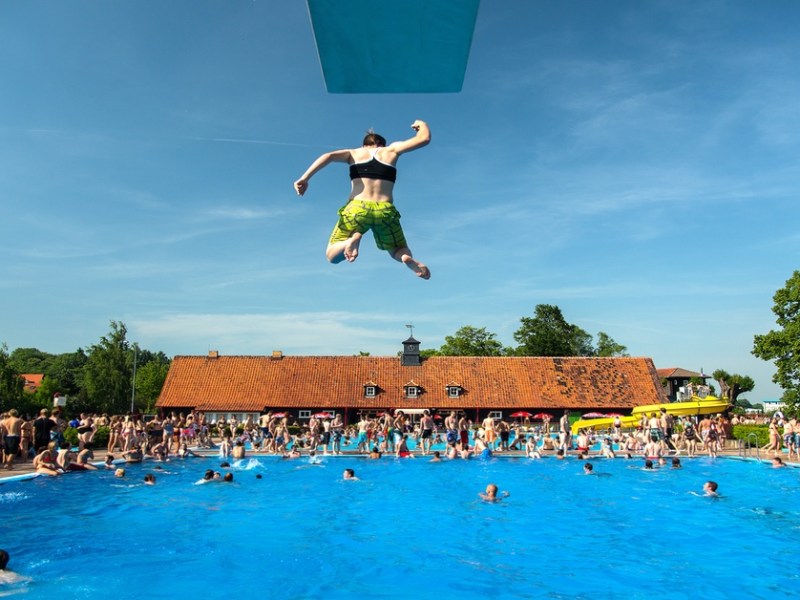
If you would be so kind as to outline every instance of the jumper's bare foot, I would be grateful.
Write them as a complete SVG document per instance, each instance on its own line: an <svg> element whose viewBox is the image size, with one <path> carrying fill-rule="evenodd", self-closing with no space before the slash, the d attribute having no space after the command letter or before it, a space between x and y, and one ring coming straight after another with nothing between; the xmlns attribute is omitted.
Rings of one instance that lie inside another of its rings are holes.
<svg viewBox="0 0 800 600"><path fill-rule="evenodd" d="M357 233L350 238L348 240L344 248L344 255L345 259L349 262L355 261L358 256L360 241L362 236Z"/></svg>
<svg viewBox="0 0 800 600"><path fill-rule="evenodd" d="M431 275L430 271L427 266L420 262L415 260L412 256L404 255L402 258L402 262L413 271L414 271L417 276L425 280L430 279Z"/></svg>

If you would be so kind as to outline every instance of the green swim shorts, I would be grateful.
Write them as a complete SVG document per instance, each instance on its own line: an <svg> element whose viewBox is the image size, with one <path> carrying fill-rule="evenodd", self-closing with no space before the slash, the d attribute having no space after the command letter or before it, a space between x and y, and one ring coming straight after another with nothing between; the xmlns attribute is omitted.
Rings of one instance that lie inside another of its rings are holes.
<svg viewBox="0 0 800 600"><path fill-rule="evenodd" d="M400 224L400 214L392 203L360 200L350 200L346 205L338 210L339 219L330 237L329 244L346 240L350 238L354 232L364 233L372 229L377 248L391 252L408 246Z"/></svg>

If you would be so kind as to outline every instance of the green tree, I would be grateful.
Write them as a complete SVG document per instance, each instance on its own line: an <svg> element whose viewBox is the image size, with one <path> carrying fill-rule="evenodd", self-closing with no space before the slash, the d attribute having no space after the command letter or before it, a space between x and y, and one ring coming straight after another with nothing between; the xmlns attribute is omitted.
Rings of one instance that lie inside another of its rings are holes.
<svg viewBox="0 0 800 600"><path fill-rule="evenodd" d="M79 394L83 386L84 368L88 360L86 353L80 348L74 352L61 354L54 357L47 368L44 372L45 378L58 382L58 386L57 390L68 396L74 396Z"/></svg>
<svg viewBox="0 0 800 600"><path fill-rule="evenodd" d="M157 400L161 392L163 385L168 373L171 361L162 353L159 353L136 369L135 386L136 393L135 397L137 406L144 407L144 410L147 414L153 412Z"/></svg>
<svg viewBox="0 0 800 600"><path fill-rule="evenodd" d="M526 317L521 318L521 326L513 335L519 345L515 350L515 354L523 356L592 356L595 352L592 346L592 336L578 326L566 322L558 306L541 304L536 306L534 318Z"/></svg>
<svg viewBox="0 0 800 600"><path fill-rule="evenodd" d="M441 356L441 352L437 349L420 349L420 357L423 359L432 357L437 356Z"/></svg>
<svg viewBox="0 0 800 600"><path fill-rule="evenodd" d="M15 369L10 360L8 349L6 344L0 344L0 411L4 411L13 408L17 408L21 403L23 399L24 389L24 381L20 376L20 372Z"/></svg>
<svg viewBox="0 0 800 600"><path fill-rule="evenodd" d="M607 334L602 331L598 333L597 342L596 355L599 357L626 357L630 355L627 352L627 347L618 343Z"/></svg>
<svg viewBox="0 0 800 600"><path fill-rule="evenodd" d="M35 348L17 348L10 353L9 361L20 374L44 374L52 362L54 355L39 350Z"/></svg>
<svg viewBox="0 0 800 600"><path fill-rule="evenodd" d="M134 357L127 339L127 329L123 322L110 321L111 329L108 336L103 336L98 344L93 345L89 350L87 361L84 370L84 385L89 404L94 410L111 414L120 414L129 411L132 394L132 370Z"/></svg>
<svg viewBox="0 0 800 600"><path fill-rule="evenodd" d="M742 393L752 391L756 385L752 377L735 374L728 374L725 370L719 369L712 373L713 378L719 383L721 396L727 399L730 404L736 405L738 396Z"/></svg>
<svg viewBox="0 0 800 600"><path fill-rule="evenodd" d="M488 332L486 328L477 328L470 326L463 326L452 336L445 336L445 342L438 352L443 356L503 356L506 352L505 348L496 338L496 334Z"/></svg>
<svg viewBox="0 0 800 600"><path fill-rule="evenodd" d="M765 361L774 361L777 370L772 380L784 390L783 401L799 409L798 401L800 397L800 271L795 271L784 287L778 290L773 297L774 304L772 311L777 317L776 321L780 329L772 330L765 334L755 336L752 354Z"/></svg>

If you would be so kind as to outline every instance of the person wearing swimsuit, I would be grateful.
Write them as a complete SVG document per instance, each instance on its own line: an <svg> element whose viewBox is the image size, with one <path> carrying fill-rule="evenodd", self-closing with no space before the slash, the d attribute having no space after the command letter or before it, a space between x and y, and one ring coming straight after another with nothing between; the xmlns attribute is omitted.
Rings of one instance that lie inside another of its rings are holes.
<svg viewBox="0 0 800 600"><path fill-rule="evenodd" d="M302 197L307 190L310 178L317 172L332 162L348 163L350 167L351 191L347 204L339 210L339 219L330 238L326 253L329 262L336 264L345 260L352 262L356 260L361 239L367 231L372 230L378 248L389 252L391 257L404 264L422 279L430 279L430 271L428 267L414 258L406 242L400 223L400 214L394 206L392 193L397 173L396 164L400 155L428 145L431 138L429 127L424 121L416 120L411 127L417 132L412 138L386 145L386 139L372 131L366 135L360 148L338 150L326 153L317 158L294 185L297 194Z"/></svg>

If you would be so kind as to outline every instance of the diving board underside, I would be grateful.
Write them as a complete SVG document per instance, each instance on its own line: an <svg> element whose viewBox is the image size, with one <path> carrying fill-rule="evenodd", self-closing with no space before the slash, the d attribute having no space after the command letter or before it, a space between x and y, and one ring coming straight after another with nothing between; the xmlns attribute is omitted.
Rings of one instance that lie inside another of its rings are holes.
<svg viewBox="0 0 800 600"><path fill-rule="evenodd" d="M463 83L480 0L307 0L313 31L327 89L329 93L452 93L461 91Z"/></svg>

